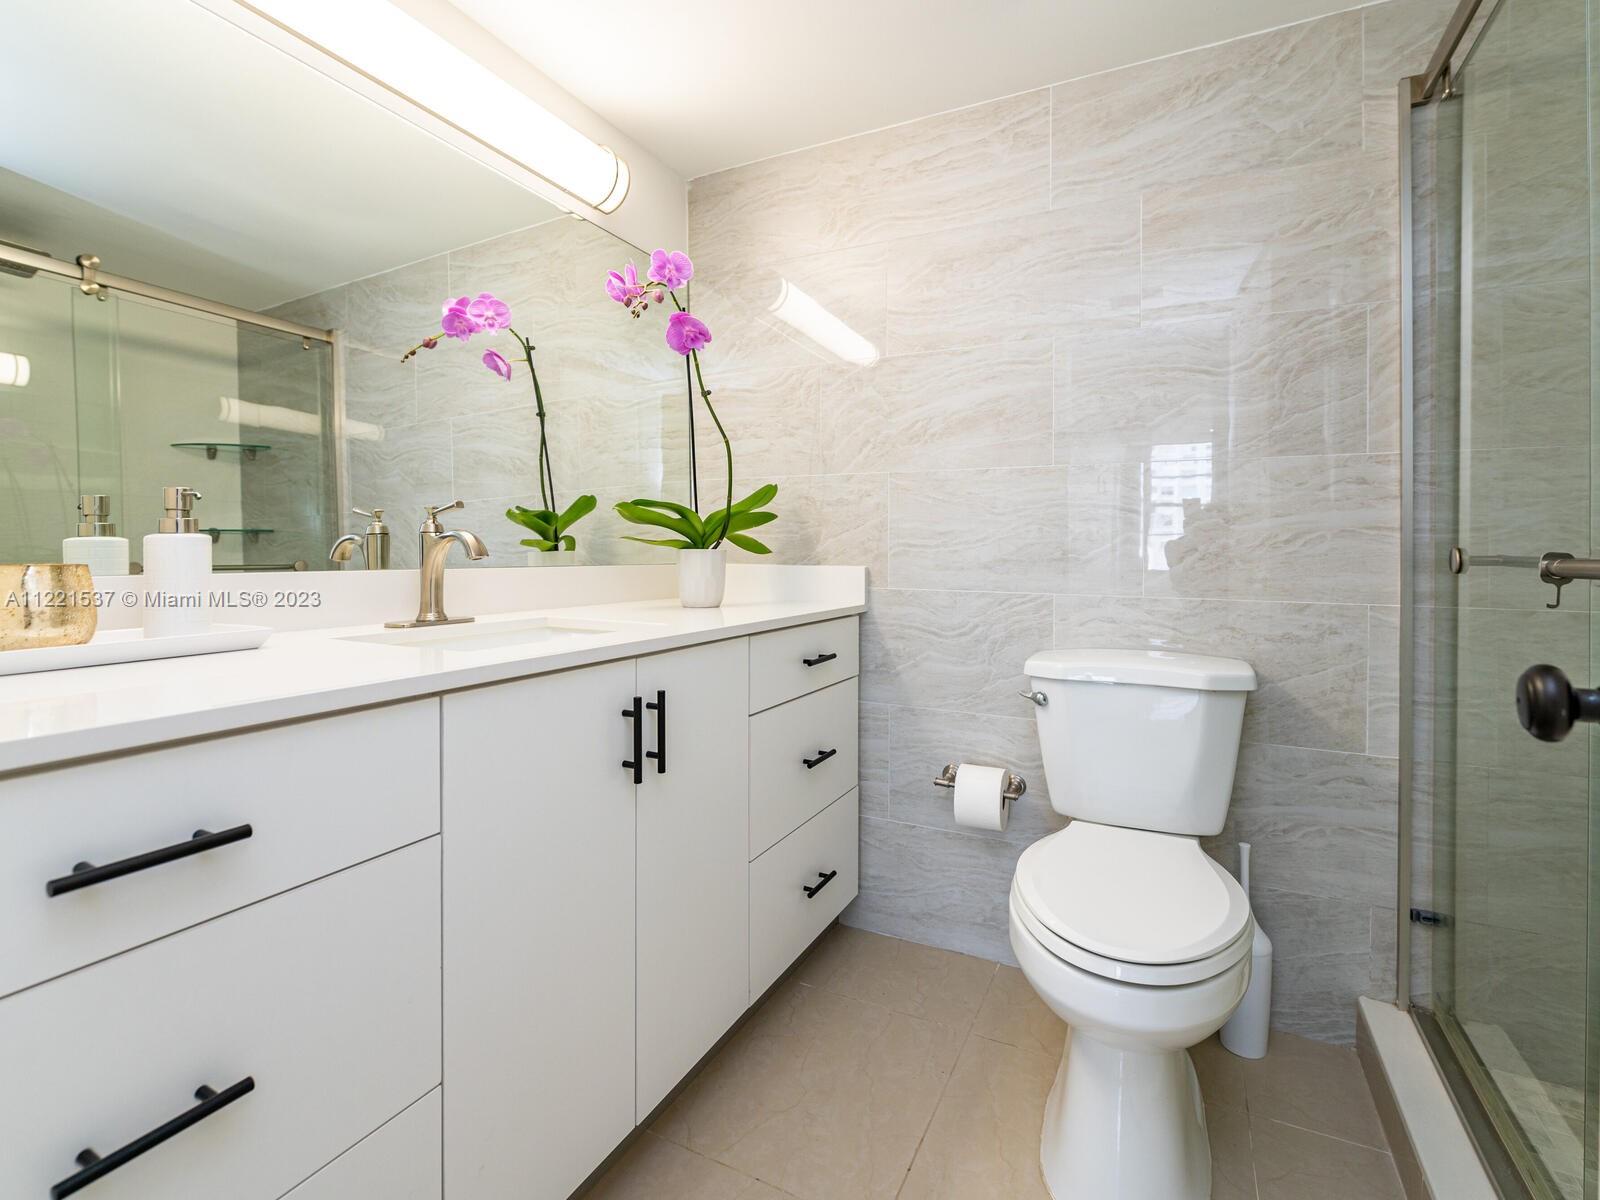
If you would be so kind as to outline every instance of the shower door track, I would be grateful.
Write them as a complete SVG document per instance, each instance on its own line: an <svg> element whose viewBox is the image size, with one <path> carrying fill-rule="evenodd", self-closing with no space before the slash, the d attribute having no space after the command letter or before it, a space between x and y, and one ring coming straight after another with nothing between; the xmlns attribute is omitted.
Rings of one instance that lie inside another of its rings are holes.
<svg viewBox="0 0 1600 1200"><path fill-rule="evenodd" d="M42 272L74 281L88 294L104 296L106 292L118 292L155 300L254 326L297 336L303 339L332 344L333 331L307 326L141 281L100 271L93 265L70 263L0 242L0 266L19 268L26 273Z"/></svg>

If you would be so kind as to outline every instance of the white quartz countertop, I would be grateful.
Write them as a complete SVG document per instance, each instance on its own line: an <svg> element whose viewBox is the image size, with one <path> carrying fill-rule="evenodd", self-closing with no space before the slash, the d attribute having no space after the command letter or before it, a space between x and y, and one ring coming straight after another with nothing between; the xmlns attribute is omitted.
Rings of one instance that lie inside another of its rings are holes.
<svg viewBox="0 0 1600 1200"><path fill-rule="evenodd" d="M381 624L277 633L256 650L0 677L0 774L253 726L438 693L859 613L865 605L835 599L767 599L708 609L684 609L675 598L501 613L431 632L435 636L487 631L539 617L616 626L615 630L537 642L465 649L349 641L349 637L386 633Z"/></svg>

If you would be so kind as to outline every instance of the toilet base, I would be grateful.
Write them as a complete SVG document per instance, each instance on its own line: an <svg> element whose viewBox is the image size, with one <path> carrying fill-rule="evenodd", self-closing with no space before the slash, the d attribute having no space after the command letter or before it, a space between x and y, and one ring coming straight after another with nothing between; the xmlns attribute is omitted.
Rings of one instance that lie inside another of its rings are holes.
<svg viewBox="0 0 1600 1200"><path fill-rule="evenodd" d="M1042 1132L1040 1156L1045 1182L1054 1200L1210 1200L1211 1165L1202 1094L1187 1050L1144 1052L1115 1047L1072 1028L1047 1103Z"/></svg>

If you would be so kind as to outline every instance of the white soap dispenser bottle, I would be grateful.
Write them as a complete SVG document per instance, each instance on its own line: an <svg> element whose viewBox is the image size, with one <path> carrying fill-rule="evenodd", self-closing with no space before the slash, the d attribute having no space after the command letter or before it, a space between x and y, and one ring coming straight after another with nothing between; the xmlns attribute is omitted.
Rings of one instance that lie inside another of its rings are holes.
<svg viewBox="0 0 1600 1200"><path fill-rule="evenodd" d="M193 502L204 498L190 487L164 487L163 492L164 514L159 523L157 533L144 536L143 625L145 637L172 637L206 632L210 626L207 591L210 585L213 543L209 534L200 532L197 520L192 513Z"/></svg>
<svg viewBox="0 0 1600 1200"><path fill-rule="evenodd" d="M92 578L129 574L129 545L127 539L116 535L115 525L110 521L110 498L105 494L81 495L79 503L80 521L77 527L77 536L64 539L62 545L62 562L88 565Z"/></svg>

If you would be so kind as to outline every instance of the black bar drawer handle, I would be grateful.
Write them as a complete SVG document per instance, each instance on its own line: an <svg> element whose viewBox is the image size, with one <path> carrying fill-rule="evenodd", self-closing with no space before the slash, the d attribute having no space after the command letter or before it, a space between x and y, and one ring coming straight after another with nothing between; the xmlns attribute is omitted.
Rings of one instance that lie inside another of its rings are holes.
<svg viewBox="0 0 1600 1200"><path fill-rule="evenodd" d="M188 840L142 854L99 866L84 862L75 863L71 874L48 881L45 887L48 896L54 897L198 854L253 837L253 827L248 823L214 833L199 829Z"/></svg>
<svg viewBox="0 0 1600 1200"><path fill-rule="evenodd" d="M832 661L838 658L838 654L833 652L826 652L816 656L802 659L803 664L807 667L813 667L828 662Z"/></svg>
<svg viewBox="0 0 1600 1200"><path fill-rule="evenodd" d="M658 774L666 774L666 694L664 690L658 690L656 700L645 705L646 708L656 712L656 739L657 749L646 752L646 757L656 761Z"/></svg>
<svg viewBox="0 0 1600 1200"><path fill-rule="evenodd" d="M621 765L632 772L635 786L643 782L643 756L642 697L637 696L633 698L631 707L621 710L623 717L632 721L632 758L623 760Z"/></svg>
<svg viewBox="0 0 1600 1200"><path fill-rule="evenodd" d="M835 756L839 751L835 748L819 751L815 757L802 759L804 766L809 770L813 769L822 763Z"/></svg>
<svg viewBox="0 0 1600 1200"><path fill-rule="evenodd" d="M808 898L813 898L819 893L839 874L835 871L819 872L819 882L814 885L808 886L803 885L802 890Z"/></svg>
<svg viewBox="0 0 1600 1200"><path fill-rule="evenodd" d="M221 1092L217 1092L208 1086L201 1086L194 1094L198 1103L181 1114L103 1157L87 1147L75 1157L81 1170L52 1186L50 1193L51 1200L60 1200L79 1191L203 1120L254 1090L254 1078L248 1076Z"/></svg>

